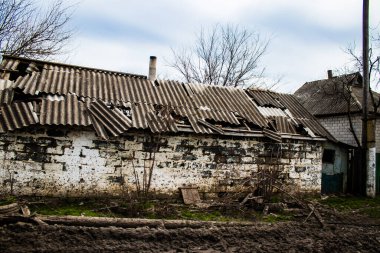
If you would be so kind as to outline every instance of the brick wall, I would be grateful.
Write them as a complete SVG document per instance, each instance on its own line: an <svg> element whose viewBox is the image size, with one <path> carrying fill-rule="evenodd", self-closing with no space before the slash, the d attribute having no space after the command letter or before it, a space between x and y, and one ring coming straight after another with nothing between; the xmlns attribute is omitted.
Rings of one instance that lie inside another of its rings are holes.
<svg viewBox="0 0 380 253"><path fill-rule="evenodd" d="M319 122L338 140L342 142L350 145L357 146L355 140L351 131L350 130L348 117L345 115L343 116L337 116L325 118L319 118ZM359 116L352 116L352 120L354 128L359 140L361 140L361 129L362 124L361 117Z"/></svg>
<svg viewBox="0 0 380 253"><path fill-rule="evenodd" d="M19 132L0 135L0 158L2 162L0 169L0 181L2 185L2 191L30 195L80 196L101 195L121 195L136 190L137 181L142 184L144 172L153 163L151 190L157 193L172 193L178 191L178 187L191 185L198 186L201 192L231 191L241 186L241 181L261 169L275 166L282 171L281 177L284 182L289 183L293 191L308 191L319 192L321 187L322 151L321 143L313 141L287 140L280 144L272 143L268 139L223 137L219 136L187 134L164 134L160 136L140 131L131 133L111 141L105 141L98 139L92 131L72 130L65 133L60 131L45 129L36 129L31 132Z"/></svg>
<svg viewBox="0 0 380 253"><path fill-rule="evenodd" d="M350 130L348 117L345 115L341 116L337 116L322 118L318 119L321 124L337 139L342 142L350 145L357 146L353 135ZM357 137L361 143L362 129L362 124L361 115L352 115L352 121ZM380 120L377 120L376 125L377 125L376 130L376 144L377 154L380 150Z"/></svg>

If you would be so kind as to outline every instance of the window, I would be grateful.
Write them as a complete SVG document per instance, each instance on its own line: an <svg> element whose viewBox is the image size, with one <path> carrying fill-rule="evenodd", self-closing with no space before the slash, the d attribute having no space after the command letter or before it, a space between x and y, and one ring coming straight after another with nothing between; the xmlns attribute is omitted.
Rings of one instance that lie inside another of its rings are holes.
<svg viewBox="0 0 380 253"><path fill-rule="evenodd" d="M329 149L324 149L322 160L322 163L334 163L335 157L335 150Z"/></svg>

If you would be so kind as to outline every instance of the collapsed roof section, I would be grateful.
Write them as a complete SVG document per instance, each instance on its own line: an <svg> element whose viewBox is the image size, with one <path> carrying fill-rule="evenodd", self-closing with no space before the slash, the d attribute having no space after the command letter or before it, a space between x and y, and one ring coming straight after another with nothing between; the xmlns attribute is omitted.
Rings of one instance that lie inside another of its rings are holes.
<svg viewBox="0 0 380 253"><path fill-rule="evenodd" d="M152 133L171 132L193 132L197 133L242 136L264 136L278 142L283 138L327 138L333 140L332 136L324 129L308 111L303 108L293 96L268 91L215 86L199 84L187 84L175 81L166 81L162 80L152 81L143 76L76 66L9 56L3 56L0 79L0 132L2 133L35 124L50 125L93 127L97 134L104 139L121 135L131 129L149 129Z"/></svg>

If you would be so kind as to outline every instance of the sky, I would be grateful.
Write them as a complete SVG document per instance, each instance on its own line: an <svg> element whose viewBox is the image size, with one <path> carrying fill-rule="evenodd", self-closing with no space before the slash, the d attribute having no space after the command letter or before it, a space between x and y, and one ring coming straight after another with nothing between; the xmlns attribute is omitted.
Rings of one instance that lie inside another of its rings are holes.
<svg viewBox="0 0 380 253"><path fill-rule="evenodd" d="M327 69L338 70L351 62L344 50L349 44L356 42L360 49L361 36L362 0L315 0L311 1L299 0L152 0L77 0L69 0L67 4L75 3L71 25L76 31L69 45L69 53L56 58L60 61L71 64L144 75L148 75L149 56L157 56L157 73L159 78L180 80L180 76L170 65L172 58L172 48L177 49L193 45L200 28L208 29L217 24L231 24L240 26L250 31L259 33L263 38L270 38L270 44L266 54L262 58L260 66L266 68L266 78L274 80L282 76L281 82L276 87L276 91L292 93L305 82L327 78ZM370 25L380 31L380 0L370 0Z"/></svg>

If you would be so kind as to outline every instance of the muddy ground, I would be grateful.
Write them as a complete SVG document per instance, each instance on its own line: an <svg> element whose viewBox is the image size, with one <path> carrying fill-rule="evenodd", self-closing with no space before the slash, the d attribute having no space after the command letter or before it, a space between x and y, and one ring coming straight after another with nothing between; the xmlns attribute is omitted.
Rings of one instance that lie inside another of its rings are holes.
<svg viewBox="0 0 380 253"><path fill-rule="evenodd" d="M221 222L213 223L205 222L201 224L200 228L190 228L188 224L171 229L163 223L157 226L130 228L123 228L111 226L105 227L96 227L92 219L88 227L77 225L89 223L76 223L69 225L40 224L32 223L30 218L9 222L0 219L0 253L5 252L380 252L380 225L379 198L374 200L337 198L332 201L333 207L315 202L323 223L323 228L317 217L312 215L304 222L310 210L302 210L292 213L271 213L263 218L249 208L244 209L241 213L231 212L240 217L246 217L234 226ZM164 203L154 203L139 205L134 205L130 203L122 208L123 213L122 217L166 219L183 219L216 218L220 221L221 217L236 218L232 216L226 216L231 210L213 209L203 207L195 211L191 208L176 204ZM78 216L89 214L87 208L96 208L83 201L62 204L44 200L42 206L30 205L32 213L36 213L43 220L42 211L52 212L43 206L55 207L54 212L44 214L57 215L68 214L58 212L60 206L66 211L78 211ZM292 217L290 221L280 221L282 217ZM111 204L98 202L102 206ZM120 213L111 213L110 217ZM137 226L143 224L140 219ZM215 212L223 215L215 216ZM342 208L349 206L350 210ZM198 211L206 215L201 216Z"/></svg>
<svg viewBox="0 0 380 253"><path fill-rule="evenodd" d="M259 223L246 227L237 226L233 227L214 227L194 229L188 228L169 229L144 227L138 228L124 228L110 227L102 228L54 225L43 226L20 222L0 227L0 252L380 252L380 224L329 224L322 228L315 222L311 221L304 224L300 222Z"/></svg>

